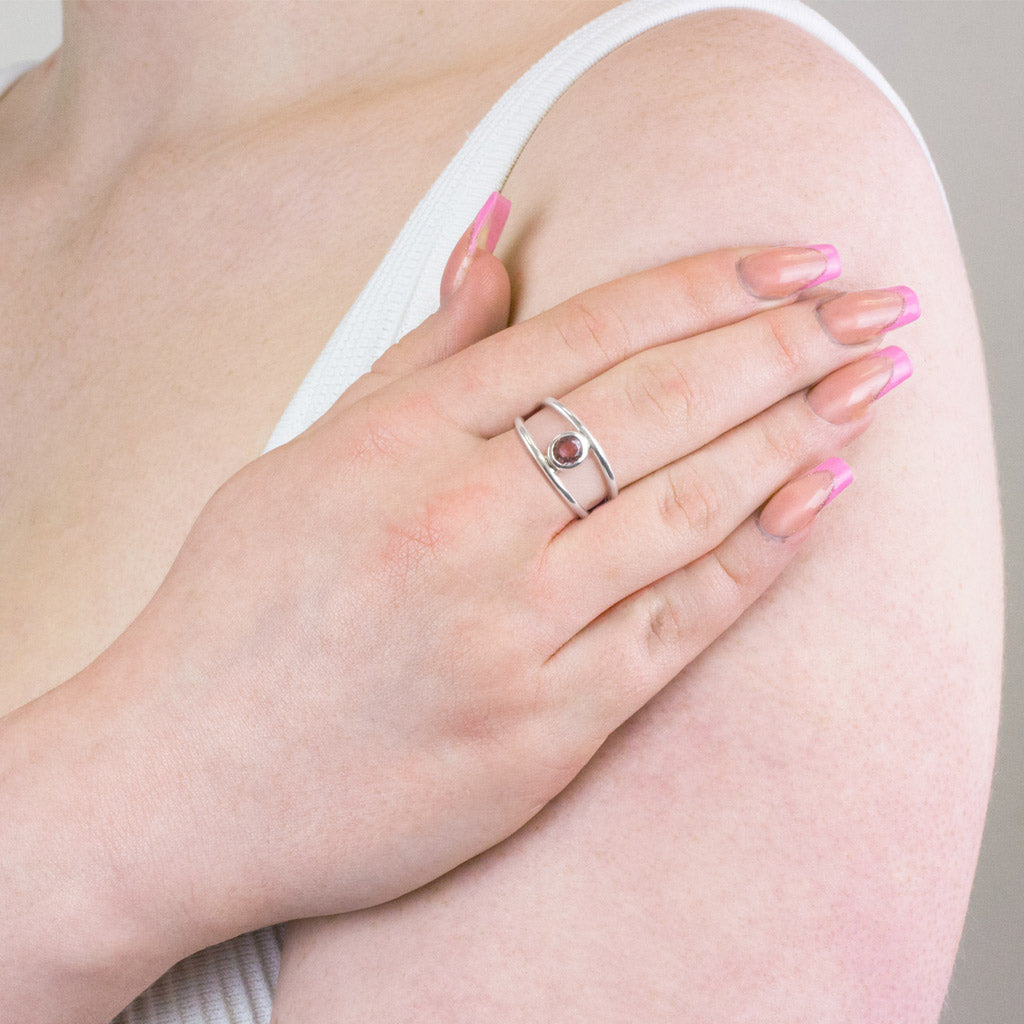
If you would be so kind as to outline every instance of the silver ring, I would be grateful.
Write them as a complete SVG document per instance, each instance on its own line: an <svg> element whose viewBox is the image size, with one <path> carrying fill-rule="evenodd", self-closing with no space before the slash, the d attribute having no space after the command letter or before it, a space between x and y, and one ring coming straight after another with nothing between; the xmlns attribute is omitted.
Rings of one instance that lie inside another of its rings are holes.
<svg viewBox="0 0 1024 1024"><path fill-rule="evenodd" d="M517 432L532 457L559 495L581 519L590 514L574 497L559 479L558 472L580 465L590 454L594 455L605 481L606 489L605 502L617 496L618 489L614 474L603 450L591 433L576 416L554 397L547 397L542 404L555 410L567 419L573 429L559 433L552 440L546 453L540 449L526 428L522 417L516 417L514 421Z"/></svg>

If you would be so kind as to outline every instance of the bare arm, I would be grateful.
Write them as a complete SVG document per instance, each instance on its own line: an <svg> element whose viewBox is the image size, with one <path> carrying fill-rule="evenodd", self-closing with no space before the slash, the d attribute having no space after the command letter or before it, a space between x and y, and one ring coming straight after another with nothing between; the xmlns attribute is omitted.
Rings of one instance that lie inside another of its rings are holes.
<svg viewBox="0 0 1024 1024"><path fill-rule="evenodd" d="M186 814L186 766L178 760L177 722L152 694L158 688L153 659L134 660L109 653L61 686L0 719L0 913L5 981L0 997L0 1016L26 1021L104 1021L183 955L218 938L207 899L195 884L188 856L201 852L194 825Z"/></svg>
<svg viewBox="0 0 1024 1024"><path fill-rule="evenodd" d="M528 233L510 237L517 319L590 282L679 253L745 240L831 240L846 256L845 288L905 282L919 291L925 314L902 338L919 371L898 404L880 410L876 427L850 450L858 478L850 496L770 595L607 743L583 774L547 811L511 840L416 894L373 911L290 928L277 998L281 1021L521 1021L935 1021L951 970L980 839L993 756L1001 646L999 526L983 365L970 294L956 242L926 161L896 111L842 59L795 29L759 15L719 12L674 23L620 49L576 85L543 122L514 171L507 190Z"/></svg>

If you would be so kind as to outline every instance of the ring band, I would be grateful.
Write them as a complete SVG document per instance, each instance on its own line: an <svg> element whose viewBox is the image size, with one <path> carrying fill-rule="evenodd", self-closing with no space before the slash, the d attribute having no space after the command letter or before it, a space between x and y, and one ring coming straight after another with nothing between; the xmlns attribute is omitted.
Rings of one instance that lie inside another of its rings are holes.
<svg viewBox="0 0 1024 1024"><path fill-rule="evenodd" d="M579 418L553 397L548 397L542 403L561 414L571 424L572 430L561 432L553 438L546 454L541 450L526 428L522 417L516 417L514 421L517 432L532 457L557 492L579 518L585 518L589 513L575 498L559 479L558 472L580 465L590 454L594 455L605 481L606 493L602 503L617 496L618 489L614 474L602 448Z"/></svg>

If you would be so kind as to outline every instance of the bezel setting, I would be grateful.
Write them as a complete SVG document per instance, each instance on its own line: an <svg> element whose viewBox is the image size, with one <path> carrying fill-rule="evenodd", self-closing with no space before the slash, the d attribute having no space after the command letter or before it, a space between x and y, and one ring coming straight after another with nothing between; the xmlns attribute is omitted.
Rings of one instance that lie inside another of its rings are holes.
<svg viewBox="0 0 1024 1024"><path fill-rule="evenodd" d="M588 439L578 431L565 431L555 436L550 443L547 454L547 460L554 469L561 470L573 468L581 464L587 457L590 451L590 445ZM567 454L566 448L571 450L571 454Z"/></svg>

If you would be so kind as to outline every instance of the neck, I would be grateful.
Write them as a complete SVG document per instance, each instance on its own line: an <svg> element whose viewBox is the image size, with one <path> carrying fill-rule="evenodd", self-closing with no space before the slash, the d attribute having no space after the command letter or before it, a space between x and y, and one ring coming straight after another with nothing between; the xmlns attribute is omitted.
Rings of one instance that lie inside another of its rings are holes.
<svg viewBox="0 0 1024 1024"><path fill-rule="evenodd" d="M562 37L615 4L609 0L478 0L425 4L410 2L314 2L307 0L193 2L168 0L159 3L65 0L63 45L38 72L39 102L32 132L43 148L67 148L71 164L118 160L145 145L173 141L197 132L213 134L275 115L298 104L351 100L362 102L447 76L495 74L537 58Z"/></svg>

